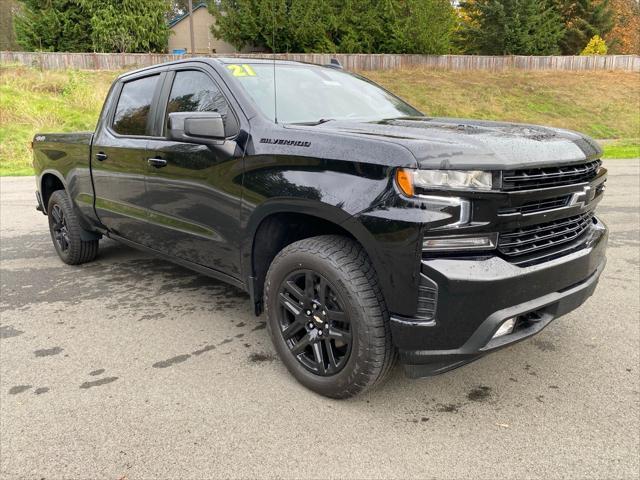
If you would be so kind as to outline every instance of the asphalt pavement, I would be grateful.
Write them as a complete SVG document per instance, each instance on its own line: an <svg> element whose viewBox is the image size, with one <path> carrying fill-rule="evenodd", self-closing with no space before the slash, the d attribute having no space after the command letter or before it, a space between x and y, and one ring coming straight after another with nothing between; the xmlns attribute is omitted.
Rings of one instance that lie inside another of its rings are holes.
<svg viewBox="0 0 640 480"><path fill-rule="evenodd" d="M200 478L638 478L640 474L640 161L606 161L610 172L606 195L598 210L611 229L608 264L595 293L583 307L556 321L536 337L450 373L418 381L407 380L398 367L384 386L352 400L336 401L320 397L298 385L275 356L262 318L253 317L247 295L232 287L108 240L102 241L98 260L79 267L65 266L55 255L44 216L35 210L33 177L0 179L0 477L5 478L106 478L111 479Z"/></svg>

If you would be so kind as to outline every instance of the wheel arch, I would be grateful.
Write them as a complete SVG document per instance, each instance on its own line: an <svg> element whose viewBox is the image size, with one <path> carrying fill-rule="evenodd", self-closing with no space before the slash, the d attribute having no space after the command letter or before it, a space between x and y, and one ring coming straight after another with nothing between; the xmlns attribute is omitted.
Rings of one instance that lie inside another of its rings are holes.
<svg viewBox="0 0 640 480"><path fill-rule="evenodd" d="M63 190L70 194L69 186L62 175L58 172L54 170L45 170L39 175L38 186L42 201L44 213L48 215L48 206L51 195L56 191ZM81 234L82 240L87 241L101 238L102 234L94 230L74 201L72 199L71 204L77 217L82 229Z"/></svg>
<svg viewBox="0 0 640 480"><path fill-rule="evenodd" d="M335 234L346 236L358 243L368 254L375 268L375 255L371 250L375 248L372 236L359 222L347 222L353 217L339 207L309 199L296 199L296 203L274 201L265 206L251 216L247 225L246 241L243 250L243 269L248 279L248 288L257 315L261 313L263 289L267 271L275 256L284 248L292 243L307 238L320 235Z"/></svg>
<svg viewBox="0 0 640 480"><path fill-rule="evenodd" d="M46 214L47 212L49 200L53 192L59 190L66 190L67 188L65 180L55 171L47 170L40 174L39 187L45 213Z"/></svg>

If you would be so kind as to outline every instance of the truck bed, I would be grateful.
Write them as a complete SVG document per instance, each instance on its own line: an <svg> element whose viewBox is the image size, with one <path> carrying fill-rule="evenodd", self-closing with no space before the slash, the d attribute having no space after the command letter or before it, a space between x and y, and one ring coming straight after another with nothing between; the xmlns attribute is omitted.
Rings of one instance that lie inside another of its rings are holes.
<svg viewBox="0 0 640 480"><path fill-rule="evenodd" d="M90 155L93 132L74 132L72 133L36 134L33 141L34 159L34 167L36 175L40 175L41 173L49 168L53 168L62 173L66 173L71 168L76 168L80 166L88 168L89 164Z"/></svg>
<svg viewBox="0 0 640 480"><path fill-rule="evenodd" d="M77 209L82 213L82 220L97 221L93 206L94 202L90 160L93 132L75 132L71 133L43 133L36 134L33 140L33 164L36 177L36 184L41 186L42 202L43 210L47 208L50 192L54 190L56 184L62 184L73 200ZM85 228L90 229L90 225L86 224Z"/></svg>

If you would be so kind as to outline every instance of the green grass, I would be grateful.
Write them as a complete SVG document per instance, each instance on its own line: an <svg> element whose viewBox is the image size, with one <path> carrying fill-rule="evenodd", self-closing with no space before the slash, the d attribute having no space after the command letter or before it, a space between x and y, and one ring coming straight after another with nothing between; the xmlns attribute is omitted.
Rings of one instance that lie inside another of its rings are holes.
<svg viewBox="0 0 640 480"><path fill-rule="evenodd" d="M408 101L429 115L521 122L554 126L579 131L598 139L628 139L640 137L640 118L638 110L638 99L640 95L640 75L636 73L618 72L531 72L514 70L505 72L463 71L454 72L419 69L369 72L368 76Z"/></svg>
<svg viewBox="0 0 640 480"><path fill-rule="evenodd" d="M630 139L611 142L604 143L604 158L613 159L640 158L640 139L636 138L637 139Z"/></svg>
<svg viewBox="0 0 640 480"><path fill-rule="evenodd" d="M605 157L610 158L640 157L640 118L637 101L640 96L640 75L633 73L609 72L456 72L418 69L366 72L367 76L387 87L429 115L463 117L533 123L555 126L580 131L599 139L616 139L605 143ZM30 143L36 132L64 132L94 129L105 95L118 72L100 71L44 71L13 65L0 66L0 175L32 175Z"/></svg>
<svg viewBox="0 0 640 480"><path fill-rule="evenodd" d="M45 71L13 66L0 66L0 175L33 175L31 163L31 141L36 132L68 132L94 129L103 101L114 77L119 72L87 72L77 71L59 72Z"/></svg>

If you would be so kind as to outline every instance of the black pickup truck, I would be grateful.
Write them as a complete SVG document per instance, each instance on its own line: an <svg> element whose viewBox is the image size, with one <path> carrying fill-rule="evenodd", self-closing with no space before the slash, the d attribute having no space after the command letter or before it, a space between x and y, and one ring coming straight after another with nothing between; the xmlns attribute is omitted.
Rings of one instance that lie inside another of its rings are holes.
<svg viewBox="0 0 640 480"><path fill-rule="evenodd" d="M601 150L594 141L576 132L530 125L428 117L376 84L338 68L283 61L211 58L182 60L120 75L111 88L94 133L37 134L33 142L38 208L47 215L53 244L64 263L78 264L95 259L102 235L139 248L248 291L257 316L264 311L274 347L292 374L306 387L335 399L354 395L383 380L398 356L409 376L416 378L445 372L538 333L554 319L580 306L593 292L605 265L607 228L593 212L603 194L607 174L600 161Z"/></svg>

